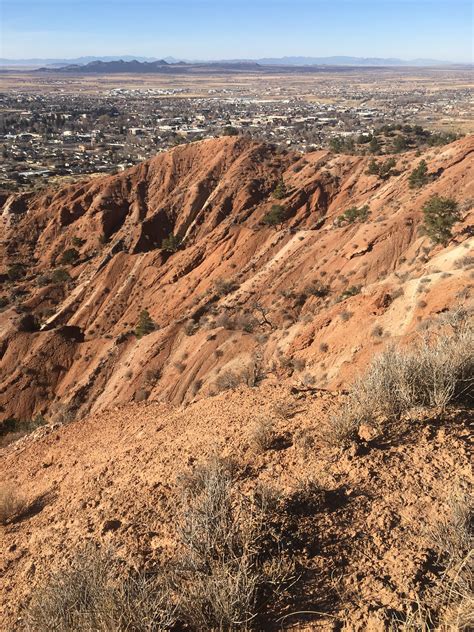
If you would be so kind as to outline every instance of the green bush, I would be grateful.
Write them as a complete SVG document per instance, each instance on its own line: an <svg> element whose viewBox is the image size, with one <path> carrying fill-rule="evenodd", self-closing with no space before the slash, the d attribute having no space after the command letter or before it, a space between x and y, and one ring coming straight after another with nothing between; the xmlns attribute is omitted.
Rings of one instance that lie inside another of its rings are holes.
<svg viewBox="0 0 474 632"><path fill-rule="evenodd" d="M180 248L182 243L180 237L171 233L170 235L163 240L161 246L162 250L168 252L173 253L177 252Z"/></svg>
<svg viewBox="0 0 474 632"><path fill-rule="evenodd" d="M76 248L71 248L64 251L64 252L61 257L60 262L63 264L67 265L71 265L75 263L79 258L80 255Z"/></svg>
<svg viewBox="0 0 474 632"><path fill-rule="evenodd" d="M276 186L275 190L273 192L273 197L276 199L282 199L288 196L288 192L285 184L283 180L284 179L281 179Z"/></svg>
<svg viewBox="0 0 474 632"><path fill-rule="evenodd" d="M423 206L424 226L426 233L435 243L447 244L452 235L452 228L454 224L460 220L460 215L457 202L450 198L441 197L436 194L431 197Z"/></svg>
<svg viewBox="0 0 474 632"><path fill-rule="evenodd" d="M17 263L9 267L7 271L7 275L10 281L17 281L24 277L26 273L23 265Z"/></svg>
<svg viewBox="0 0 474 632"><path fill-rule="evenodd" d="M361 222L366 221L370 213L368 205L359 208L355 206L348 209L341 215L338 218L338 225L351 224L359 221Z"/></svg>
<svg viewBox="0 0 474 632"><path fill-rule="evenodd" d="M333 137L329 142L330 149L335 153L351 153L355 151L355 143L352 137L348 137L344 138L345 137Z"/></svg>
<svg viewBox="0 0 474 632"><path fill-rule="evenodd" d="M285 209L282 205L274 204L271 208L269 212L263 217L262 222L266 225L275 227L283 223L287 218Z"/></svg>
<svg viewBox="0 0 474 632"><path fill-rule="evenodd" d="M417 167L412 171L409 177L409 186L411 189L416 188L420 188L425 185L429 182L428 169L427 164L425 160L421 160Z"/></svg>
<svg viewBox="0 0 474 632"><path fill-rule="evenodd" d="M376 162L374 158L370 162L368 168L366 172L369 175L377 175L379 178L384 180L389 178L390 176L395 175L394 168L396 165L396 161L393 157L389 159L381 162Z"/></svg>
<svg viewBox="0 0 474 632"><path fill-rule="evenodd" d="M222 132L223 136L238 136L239 134L239 130L236 128L232 126L226 126Z"/></svg>
<svg viewBox="0 0 474 632"><path fill-rule="evenodd" d="M51 276L51 282L54 283L59 284L68 282L71 278L68 272L63 268L58 268L53 271L53 272Z"/></svg>
<svg viewBox="0 0 474 632"><path fill-rule="evenodd" d="M149 334L156 330L157 327L155 322L152 319L147 309L141 311L139 318L139 320L134 332L137 338L141 339L140 338Z"/></svg>

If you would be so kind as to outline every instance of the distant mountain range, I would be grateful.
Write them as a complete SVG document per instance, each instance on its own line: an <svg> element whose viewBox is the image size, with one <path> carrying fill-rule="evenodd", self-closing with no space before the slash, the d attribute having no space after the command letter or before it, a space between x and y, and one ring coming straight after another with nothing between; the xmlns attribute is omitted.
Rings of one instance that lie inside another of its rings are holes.
<svg viewBox="0 0 474 632"><path fill-rule="evenodd" d="M246 59L220 60L196 60L180 59L172 57L166 57L162 59L138 56L86 56L73 59L42 59L38 58L26 59L12 59L0 58L0 66L9 66L60 67L73 66L80 67L100 62L107 63L121 62L130 63L138 62L143 64L174 65L180 63L204 65L224 65L257 64L261 66L312 66L316 65L327 66L365 66L369 67L390 66L413 66L422 67L446 65L453 65L453 62L430 59L419 59L405 60L397 58L381 58L373 57L369 58L346 56L316 57L292 56L277 58L263 58L254 60ZM95 72L90 65L89 72ZM113 71L111 65L108 71ZM145 70L146 66L141 69Z"/></svg>
<svg viewBox="0 0 474 632"><path fill-rule="evenodd" d="M127 61L122 60L105 62L101 61L93 61L85 65L73 64L62 66L49 66L38 68L36 72L62 73L81 74L116 74L167 73L171 74L193 72L234 72L254 70L264 71L264 67L254 62L237 61L235 62L216 62L188 63L181 61L170 63L162 59L153 62Z"/></svg>
<svg viewBox="0 0 474 632"><path fill-rule="evenodd" d="M397 58L367 58L347 56L334 56L330 57L293 57L271 58L263 58L256 61L262 65L279 65L304 66L308 65L355 66L428 66L449 65L453 64L450 62L431 59L421 59L405 60Z"/></svg>
<svg viewBox="0 0 474 632"><path fill-rule="evenodd" d="M96 61L108 62L121 60L126 61L131 61L136 60L142 62L148 62L157 61L157 58L144 57L138 56L85 56L71 59L61 58L41 58L19 59L14 59L0 58L0 66L59 66L72 65L74 64L81 65Z"/></svg>

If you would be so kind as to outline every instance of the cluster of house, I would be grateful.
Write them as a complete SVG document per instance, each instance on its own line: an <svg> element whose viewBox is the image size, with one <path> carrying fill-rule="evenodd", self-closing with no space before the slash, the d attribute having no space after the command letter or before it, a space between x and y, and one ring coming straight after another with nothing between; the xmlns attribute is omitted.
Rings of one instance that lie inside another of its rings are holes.
<svg viewBox="0 0 474 632"><path fill-rule="evenodd" d="M187 88L116 88L103 93L69 93L65 91L34 94L16 91L0 94L0 149L2 156L0 171L0 188L15 189L27 188L56 176L62 177L114 171L126 168L176 144L218 136L224 133L242 133L299 151L308 151L325 146L335 136L365 133L388 122L427 122L469 111L469 92L458 91L453 95L441 91L428 95L422 90L418 96L411 90L409 99L403 92L378 89L376 96L367 90L345 87L340 83L316 90L314 98L307 94L303 97L277 86L261 90L261 94L251 94L239 86L210 88L205 96L193 96Z"/></svg>

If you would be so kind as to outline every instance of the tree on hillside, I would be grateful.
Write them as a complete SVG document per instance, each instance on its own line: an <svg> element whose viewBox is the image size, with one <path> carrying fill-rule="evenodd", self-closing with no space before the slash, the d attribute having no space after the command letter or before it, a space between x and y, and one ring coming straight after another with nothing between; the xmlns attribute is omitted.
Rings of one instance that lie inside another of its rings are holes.
<svg viewBox="0 0 474 632"><path fill-rule="evenodd" d="M71 248L66 250L65 250L61 257L60 262L63 264L70 265L74 264L78 260L80 255L77 249L75 248Z"/></svg>
<svg viewBox="0 0 474 632"><path fill-rule="evenodd" d="M167 237L163 239L161 246L162 250L167 252L174 253L178 251L181 246L181 240L179 236L170 233Z"/></svg>
<svg viewBox="0 0 474 632"><path fill-rule="evenodd" d="M378 164L373 157L369 163L366 173L368 175L379 175L379 169Z"/></svg>
<svg viewBox="0 0 474 632"><path fill-rule="evenodd" d="M282 205L274 204L271 208L269 212L265 215L262 221L266 225L275 227L283 223L287 218L285 209Z"/></svg>
<svg viewBox="0 0 474 632"><path fill-rule="evenodd" d="M139 320L134 332L137 338L140 338L151 333L157 329L156 323L152 319L147 309L145 309L140 312Z"/></svg>
<svg viewBox="0 0 474 632"><path fill-rule="evenodd" d="M445 198L434 194L424 205L422 209L424 216L424 227L428 236L436 243L447 244L452 235L452 228L454 224L460 220L460 215L457 202L450 198Z"/></svg>
<svg viewBox="0 0 474 632"><path fill-rule="evenodd" d="M223 136L235 136L239 135L239 130L236 128L232 126L226 126L222 132Z"/></svg>
<svg viewBox="0 0 474 632"><path fill-rule="evenodd" d="M399 135L394 139L393 148L396 153L399 153L408 149L408 143L406 138L402 135Z"/></svg>
<svg viewBox="0 0 474 632"><path fill-rule="evenodd" d="M375 136L374 135L369 144L369 149L370 153L374 154L378 154L381 150L381 146L379 141L377 137Z"/></svg>
<svg viewBox="0 0 474 632"><path fill-rule="evenodd" d="M413 189L414 188L420 188L425 185L429 182L428 169L426 161L423 158L418 165L411 173L409 177L409 187Z"/></svg>
<svg viewBox="0 0 474 632"><path fill-rule="evenodd" d="M282 199L288 196L288 192L285 183L283 179L281 179L277 184L274 191L273 192L273 197L276 199Z"/></svg>

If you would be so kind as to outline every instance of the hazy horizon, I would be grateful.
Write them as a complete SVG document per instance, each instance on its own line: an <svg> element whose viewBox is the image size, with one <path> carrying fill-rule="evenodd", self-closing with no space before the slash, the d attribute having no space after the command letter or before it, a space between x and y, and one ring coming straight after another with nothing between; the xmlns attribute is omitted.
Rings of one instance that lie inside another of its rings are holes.
<svg viewBox="0 0 474 632"><path fill-rule="evenodd" d="M8 59L64 59L82 57L120 56L212 60L251 59L291 57L322 57L345 56L367 58L431 59L456 63L472 63L472 4L466 0L296 0L285 0L108 0L1 0L2 39L0 57Z"/></svg>

